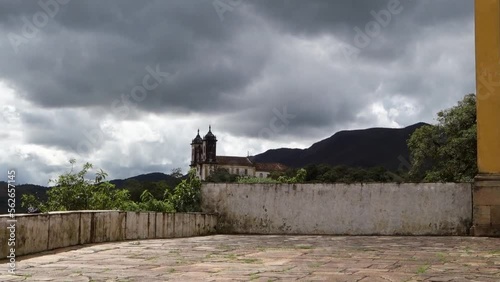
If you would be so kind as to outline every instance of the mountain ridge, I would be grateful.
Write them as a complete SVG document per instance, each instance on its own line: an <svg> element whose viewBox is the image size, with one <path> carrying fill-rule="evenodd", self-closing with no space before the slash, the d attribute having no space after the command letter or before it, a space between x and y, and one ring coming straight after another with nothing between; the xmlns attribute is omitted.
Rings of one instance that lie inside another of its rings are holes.
<svg viewBox="0 0 500 282"><path fill-rule="evenodd" d="M397 170L401 164L401 157L408 161L409 157L409 151L407 147L406 141L416 129L429 124L420 122L403 128L387 128L379 127L364 129L348 130L344 130L337 132L329 137L314 143L308 148L303 149L291 148L287 148L271 149L253 157L254 161L259 162L279 162L293 168L303 167L309 164L328 164L333 166L342 165L367 168L377 166L382 166L389 170Z"/></svg>

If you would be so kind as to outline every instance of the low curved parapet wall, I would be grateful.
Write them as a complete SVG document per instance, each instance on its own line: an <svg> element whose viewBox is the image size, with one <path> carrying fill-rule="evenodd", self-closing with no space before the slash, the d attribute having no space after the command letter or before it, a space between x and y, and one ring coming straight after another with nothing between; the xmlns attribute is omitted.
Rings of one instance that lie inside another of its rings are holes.
<svg viewBox="0 0 500 282"><path fill-rule="evenodd" d="M220 184L204 183L202 187L202 211L219 214L218 233L262 234L375 235L468 235L472 222L472 183L407 183L403 184L391 183L351 184Z"/></svg>
<svg viewBox="0 0 500 282"><path fill-rule="evenodd" d="M39 214L17 214L14 219L7 215L0 215L0 256L6 258L10 253L10 248L15 248L15 255L20 256L59 248L91 243L109 242L127 240L172 238L196 236L214 234L218 216L212 214L194 213L168 213L144 212L96 211L70 211L68 212L54 212ZM11 232L13 225L16 233ZM13 235L15 240L9 240Z"/></svg>

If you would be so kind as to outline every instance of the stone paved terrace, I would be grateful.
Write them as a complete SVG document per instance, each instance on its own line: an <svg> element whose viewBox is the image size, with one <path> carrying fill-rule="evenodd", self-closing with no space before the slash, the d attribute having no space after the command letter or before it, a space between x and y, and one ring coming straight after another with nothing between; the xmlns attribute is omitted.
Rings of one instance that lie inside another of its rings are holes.
<svg viewBox="0 0 500 282"><path fill-rule="evenodd" d="M55 252L18 258L18 269L16 275L5 275L6 271L1 273L0 281L205 281L365 281L369 282L388 281L500 281L500 238L454 237L377 237L291 236L256 236L216 235L203 237L134 241L88 245L78 248L67 248Z"/></svg>

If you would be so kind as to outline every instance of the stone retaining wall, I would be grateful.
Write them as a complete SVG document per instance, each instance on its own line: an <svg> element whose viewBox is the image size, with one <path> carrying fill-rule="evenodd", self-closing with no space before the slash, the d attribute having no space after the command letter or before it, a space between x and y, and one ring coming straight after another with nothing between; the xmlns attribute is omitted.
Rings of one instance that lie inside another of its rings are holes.
<svg viewBox="0 0 500 282"><path fill-rule="evenodd" d="M143 212L95 211L71 211L69 212L54 212L43 214L20 214L15 217L16 222L8 221L12 219L7 215L0 215L0 257L5 258L9 253L10 248L15 247L7 245L10 236L9 225L15 223L16 230L15 243L16 256L30 254L65 247L83 244L129 240L171 238L195 236L214 234L218 216L212 214L192 213L167 213Z"/></svg>
<svg viewBox="0 0 500 282"><path fill-rule="evenodd" d="M430 183L408 184L384 183L362 184L215 184L207 183L202 185L202 211L219 214L218 233L261 234L312 234L339 235L468 235L472 222L472 183Z"/></svg>

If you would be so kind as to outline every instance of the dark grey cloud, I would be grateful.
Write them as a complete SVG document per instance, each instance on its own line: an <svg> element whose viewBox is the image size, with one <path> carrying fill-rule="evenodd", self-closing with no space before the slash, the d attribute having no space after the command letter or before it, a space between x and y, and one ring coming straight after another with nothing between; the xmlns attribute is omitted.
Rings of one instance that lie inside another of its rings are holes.
<svg viewBox="0 0 500 282"><path fill-rule="evenodd" d="M368 0L346 1L330 1L326 0L312 1L272 1L258 0L256 1L248 1L247 4L255 6L256 12L265 14L269 19L280 24L281 28L291 33L300 33L304 35L317 35L323 33L328 33L342 31L350 31L355 26L360 26L365 24L372 19L370 13L372 11L378 11L382 9L386 9L390 0ZM401 5L405 6L414 7L414 1L402 1Z"/></svg>
<svg viewBox="0 0 500 282"><path fill-rule="evenodd" d="M127 2L107 1L93 1L89 2L73 1L60 6L60 11L54 17L54 28L42 29L37 39L22 45L19 56L4 56L10 68L0 70L0 74L16 85L27 98L44 107L75 107L98 106L107 107L123 93L128 95L135 86L139 85L147 73L144 68L159 65L161 70L171 74L171 78L147 94L149 98L137 105L147 111L163 111L164 109L212 113L230 109L240 110L239 99L229 99L238 95L258 79L277 51L276 41L284 30L294 36L312 37L325 34L347 38L354 36L353 27L362 27L373 18L370 12L386 8L390 0L367 1L248 1L234 11L234 15L226 22L220 22L210 2L176 1ZM361 53L363 59L372 58L389 62L396 60L405 54L404 49L421 31L417 23L439 23L471 17L469 5L458 5L456 1L440 1L415 4L418 1L402 1L400 6L405 8L402 15L393 15L395 21L400 18L398 24L391 24L383 33L386 42L372 45ZM8 18L14 31L13 18L28 17L42 8L33 2L6 2L3 10L13 10ZM398 29L401 23L415 24L412 31ZM260 28L271 28L271 32L256 32ZM288 99L290 95L275 97L280 100ZM246 15L243 11L255 12L253 16ZM303 90L299 95L309 94Z"/></svg>
<svg viewBox="0 0 500 282"><path fill-rule="evenodd" d="M421 121L431 121L438 110L451 106L464 95L474 90L473 2L464 0L400 0L401 12L391 15L391 20L369 39L367 46L361 47L356 44L357 28L365 32L368 25L375 20L373 13L380 13L397 0L360 0L352 1L248 0L228 2L240 4L225 12L223 21L219 17L211 0L199 1L182 0L168 1L71 1L57 6L57 10L42 27L36 29L36 35L26 35L26 21L33 23L34 16L46 11L35 1L12 1L0 2L0 61L0 81L14 89L17 97L27 103L29 110L20 111L23 142L73 154L80 143L89 139L84 132L102 132L103 138L82 155L89 158L94 152L112 158L112 154L124 154L120 146L128 148L126 167L139 170L158 169L164 166L181 166L189 156L188 140L141 141L125 146L109 131L102 129L104 122L141 121L152 115L165 118L165 124L176 124L187 118L204 123L188 125L194 128L213 123L219 131L237 138L254 138L283 143L292 140L306 144L343 129L396 124L404 126ZM122 164L106 161L116 175L123 175ZM283 112L284 107L293 118L284 123L275 111ZM358 57L345 57L346 47L359 49ZM170 156L151 165L155 152ZM42 0L43 3L64 3L54 0ZM162 132L160 136L168 136L171 132Z"/></svg>
<svg viewBox="0 0 500 282"><path fill-rule="evenodd" d="M389 5L396 7L402 12L391 16L391 22L393 21L397 24L389 24L386 28L393 31L400 31L394 37L412 35L423 27L441 25L447 22L463 22L473 19L473 1L459 0L418 0L371 0L337 1L322 0L310 1L294 1L290 0L276 1L257 0L245 2L255 8L256 13L265 14L268 20L278 24L280 28L293 34L299 34L307 36L314 36L325 33L333 33L343 38L349 38L354 35L354 26L364 29L367 23L375 19L372 13L380 14L382 10L388 10Z"/></svg>
<svg viewBox="0 0 500 282"><path fill-rule="evenodd" d="M31 113L27 112L22 114L21 119L25 128L30 128L25 133L25 140L26 142L64 150L75 153L88 153L99 149L105 141L111 138L107 133L99 128L99 120L93 118L89 115L82 114L69 110L60 110L41 113L37 112Z"/></svg>

